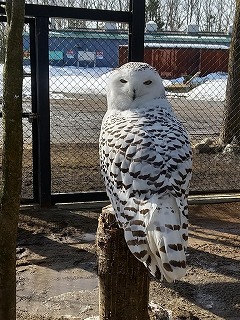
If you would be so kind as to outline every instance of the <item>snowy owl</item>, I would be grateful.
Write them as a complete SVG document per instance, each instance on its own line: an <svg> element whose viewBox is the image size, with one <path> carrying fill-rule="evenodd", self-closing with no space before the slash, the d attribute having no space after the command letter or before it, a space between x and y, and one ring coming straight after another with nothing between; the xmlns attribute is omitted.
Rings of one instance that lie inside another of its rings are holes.
<svg viewBox="0 0 240 320"><path fill-rule="evenodd" d="M153 276L159 279L165 279L169 282L179 279L186 274L186 258L185 251L187 246L188 232L188 208L187 201L192 164L191 157L192 153L188 136L182 125L175 116L172 107L166 98L162 80L156 70L146 63L130 62L112 71L110 76L107 91L107 100L108 108L102 123L99 146L101 171L103 176L108 196L110 200L120 227L124 229L124 234L127 245L136 258L143 262Z"/></svg>

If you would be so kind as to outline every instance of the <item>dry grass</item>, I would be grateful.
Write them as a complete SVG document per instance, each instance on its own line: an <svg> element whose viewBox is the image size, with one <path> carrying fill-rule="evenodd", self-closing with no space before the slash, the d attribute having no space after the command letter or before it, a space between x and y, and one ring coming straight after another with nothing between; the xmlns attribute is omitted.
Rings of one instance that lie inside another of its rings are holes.
<svg viewBox="0 0 240 320"><path fill-rule="evenodd" d="M56 193L65 192L73 192L95 190L104 190L104 188L99 170L98 144L58 144L56 145L51 145L51 163L52 185L52 192ZM193 176L191 186L191 191L201 191L205 192L212 191L220 191L239 190L240 172L240 166L239 155L224 155L220 153L209 154L205 153L198 154L194 153L193 160ZM31 197L32 183L32 151L29 147L24 149L23 174L23 190L22 194L24 198Z"/></svg>

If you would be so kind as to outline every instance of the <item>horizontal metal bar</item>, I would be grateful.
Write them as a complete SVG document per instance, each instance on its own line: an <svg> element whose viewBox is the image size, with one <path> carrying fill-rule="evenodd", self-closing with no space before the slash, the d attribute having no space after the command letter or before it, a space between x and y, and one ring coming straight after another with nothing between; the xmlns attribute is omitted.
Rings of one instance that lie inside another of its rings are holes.
<svg viewBox="0 0 240 320"><path fill-rule="evenodd" d="M228 193L230 194L224 193L220 193L216 194L212 193L213 194L203 194L195 196L191 195L189 197L189 205L198 204L210 204L225 203L236 202L240 202L240 193Z"/></svg>
<svg viewBox="0 0 240 320"><path fill-rule="evenodd" d="M65 18L69 18L85 20L100 21L124 22L129 23L132 16L130 12L126 11L115 11L95 9L91 9L71 7L63 7L57 6L43 5L25 4L25 15L32 17L48 17ZM0 14L5 14L5 2L0 2Z"/></svg>
<svg viewBox="0 0 240 320"><path fill-rule="evenodd" d="M21 198L20 205L21 203L21 207L26 206L34 205L37 206L39 205L35 203L37 202L32 198Z"/></svg>
<svg viewBox="0 0 240 320"><path fill-rule="evenodd" d="M107 206L110 205L110 201L108 200L104 201L97 201L79 202L62 203L58 203L54 206L57 208L62 209L73 209L88 210L98 212L98 211L100 212L102 208Z"/></svg>
<svg viewBox="0 0 240 320"><path fill-rule="evenodd" d="M106 192L100 191L96 191L92 192L88 192L72 193L55 193L51 194L51 201L52 205L59 203L79 202L99 201L107 201L108 199Z"/></svg>
<svg viewBox="0 0 240 320"><path fill-rule="evenodd" d="M240 190L238 189L229 189L227 190L222 189L218 190L208 190L190 191L189 195L192 196L202 196L204 195L211 196L230 195L240 194Z"/></svg>
<svg viewBox="0 0 240 320"><path fill-rule="evenodd" d="M28 118L33 114L28 112L27 112L23 112L22 114L22 118ZM1 111L0 114L0 118L3 116Z"/></svg>
<svg viewBox="0 0 240 320"><path fill-rule="evenodd" d="M83 203L83 206L87 208L100 208L110 203L106 193L101 191L97 191L93 192L69 193L64 193L52 194L51 198L52 200L52 205L59 204L63 204L75 203L77 206L79 203ZM220 194L204 194L196 196L189 196L189 205L198 204L206 204L240 202L240 193L225 194L224 193Z"/></svg>
<svg viewBox="0 0 240 320"><path fill-rule="evenodd" d="M7 22L7 18L5 14L5 8L4 10L1 6L0 9L0 15L1 13L0 18L0 22ZM35 20L34 18L26 17L24 21L26 22L24 23L30 23L34 21Z"/></svg>
<svg viewBox="0 0 240 320"><path fill-rule="evenodd" d="M95 200L91 199L90 201L69 201L61 202L61 196L58 197L56 193L54 196L54 200L58 200L54 204L57 208L66 209L66 208L86 210L100 210L104 207L110 204L110 202L108 199L104 200ZM189 196L189 205L197 205L225 203L240 202L240 194L230 195L226 194L222 194L221 196L217 195L213 196L205 195L195 197ZM35 203L30 199L25 199L21 203L21 209L32 208L38 208L39 204ZM69 200L68 196L63 200ZM67 195L69 194L64 194Z"/></svg>

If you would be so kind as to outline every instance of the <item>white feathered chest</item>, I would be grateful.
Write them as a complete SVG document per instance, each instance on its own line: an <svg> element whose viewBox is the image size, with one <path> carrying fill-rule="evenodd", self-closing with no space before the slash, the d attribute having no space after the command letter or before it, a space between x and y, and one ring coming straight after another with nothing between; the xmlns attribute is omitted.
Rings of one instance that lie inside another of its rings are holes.
<svg viewBox="0 0 240 320"><path fill-rule="evenodd" d="M115 112L111 111L106 113L102 125L100 141L100 152L101 168L108 192L112 193L113 188L125 192L127 196L132 196L136 194L142 199L147 198L154 194L162 194L165 192L170 192L175 196L181 196L187 192L186 185L191 169L191 150L188 136L181 124L170 111L168 112L160 107L156 108L150 107L150 108L136 112L125 111L121 112ZM162 99L158 99L160 104Z"/></svg>

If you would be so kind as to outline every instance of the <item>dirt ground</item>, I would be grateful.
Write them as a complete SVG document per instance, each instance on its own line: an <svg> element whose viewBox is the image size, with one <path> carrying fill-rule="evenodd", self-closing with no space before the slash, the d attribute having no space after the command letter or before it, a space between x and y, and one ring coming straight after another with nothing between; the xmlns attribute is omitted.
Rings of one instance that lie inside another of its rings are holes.
<svg viewBox="0 0 240 320"><path fill-rule="evenodd" d="M95 247L95 237L100 210L83 210L80 204L69 206L60 205L47 210L30 207L23 207L20 214L17 254L17 300L18 320L40 320L73 319L81 320L89 318L94 320L98 313L98 292L97 263ZM224 319L235 320L240 319L240 283L239 279L240 261L240 203L231 203L227 204L203 205L190 205L190 238L188 254L188 274L182 280L172 284L160 283L151 278L149 302L167 310L165 314L170 316L155 316L154 319L183 319L187 320L210 319Z"/></svg>

